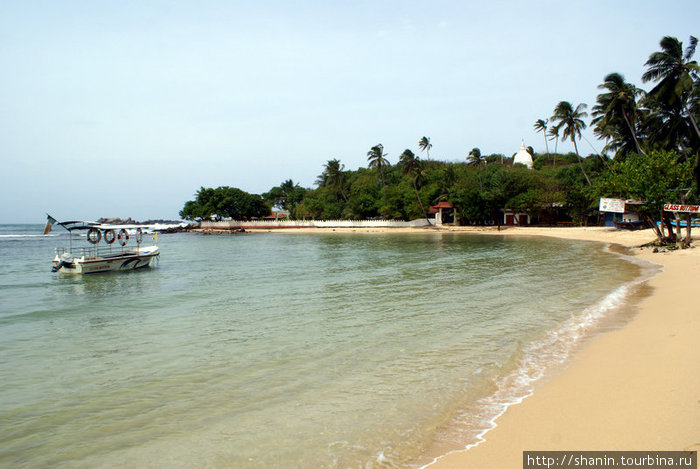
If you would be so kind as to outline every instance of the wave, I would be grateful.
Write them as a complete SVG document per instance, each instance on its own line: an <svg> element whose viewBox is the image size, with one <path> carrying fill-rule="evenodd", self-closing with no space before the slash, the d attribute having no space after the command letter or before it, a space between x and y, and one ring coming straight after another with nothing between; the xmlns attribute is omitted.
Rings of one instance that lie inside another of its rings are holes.
<svg viewBox="0 0 700 469"><path fill-rule="evenodd" d="M39 238L56 237L60 235L56 234L49 234L45 235L41 234L0 234L0 239L4 238L7 239L12 239L35 238Z"/></svg>
<svg viewBox="0 0 700 469"><path fill-rule="evenodd" d="M556 328L547 332L545 336L526 345L514 370L495 380L495 391L489 395L480 399L459 414L450 425L450 432L456 432L459 441L470 441L463 448L448 453L468 450L486 441L485 435L497 426L497 421L511 405L517 404L532 395L538 382L553 369L568 362L572 354L581 344L584 339L589 338L601 331L601 324L611 313L625 304L637 287L662 271L662 266L633 257L620 254L622 258L642 266L643 270L638 278L619 287L593 305L574 315ZM420 467L424 469L447 455L435 457L431 462Z"/></svg>

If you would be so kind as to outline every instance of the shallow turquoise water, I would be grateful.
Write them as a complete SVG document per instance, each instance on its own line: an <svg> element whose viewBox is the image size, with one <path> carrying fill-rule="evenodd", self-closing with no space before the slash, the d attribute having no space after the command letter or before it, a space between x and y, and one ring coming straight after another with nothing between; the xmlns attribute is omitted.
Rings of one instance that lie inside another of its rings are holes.
<svg viewBox="0 0 700 469"><path fill-rule="evenodd" d="M54 237L40 237L41 226L0 225L0 254L6 263L0 273L0 467L329 467L401 467L421 461L422 452L434 439L459 437L461 445L473 442L504 406L528 393L543 367L564 359L578 340L595 331L597 321L626 300L630 284L640 276L640 267L591 243L446 234L250 234L218 237L195 234L159 235L161 259L157 267L140 271L90 276L63 276L49 272L54 246L67 244L67 235L54 231Z"/></svg>

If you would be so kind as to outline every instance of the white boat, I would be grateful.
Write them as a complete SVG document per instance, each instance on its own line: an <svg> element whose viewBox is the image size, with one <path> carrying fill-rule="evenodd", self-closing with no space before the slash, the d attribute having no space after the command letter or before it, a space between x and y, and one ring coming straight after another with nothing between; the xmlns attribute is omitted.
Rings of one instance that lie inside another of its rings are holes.
<svg viewBox="0 0 700 469"><path fill-rule="evenodd" d="M143 246L143 232L140 226L108 225L91 222L78 221L58 222L50 216L44 234L51 230L51 226L55 223L69 231L69 247L56 248L52 272L79 274L87 274L131 270L149 267L154 258L159 258L160 252L155 243L157 237L153 235L153 243L149 246ZM87 246L73 247L73 231L81 232L85 230ZM134 245L127 245L132 238Z"/></svg>

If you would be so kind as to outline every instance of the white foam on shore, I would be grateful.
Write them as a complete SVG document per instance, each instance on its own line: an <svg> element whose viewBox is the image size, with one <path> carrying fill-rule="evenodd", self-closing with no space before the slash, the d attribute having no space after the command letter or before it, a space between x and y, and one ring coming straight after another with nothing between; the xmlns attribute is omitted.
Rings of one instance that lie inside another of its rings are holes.
<svg viewBox="0 0 700 469"><path fill-rule="evenodd" d="M51 237L55 237L59 235L55 234L49 234L45 235L41 234L0 234L0 238L11 239L37 238Z"/></svg>
<svg viewBox="0 0 700 469"><path fill-rule="evenodd" d="M481 399L454 419L451 427L469 429L476 432L471 442L464 447L436 457L430 462L420 467L420 469L428 468L441 459L453 453L465 451L477 446L486 441L485 435L497 426L497 421L511 405L518 404L533 394L537 383L552 370L566 363L583 340L591 337L600 332L601 321L626 303L635 288L657 275L663 270L663 266L639 259L630 255L618 254L624 259L641 266L643 270L638 278L621 286L579 314L575 314L561 325L550 331L542 338L534 341L525 346L516 369L495 381L496 391Z"/></svg>

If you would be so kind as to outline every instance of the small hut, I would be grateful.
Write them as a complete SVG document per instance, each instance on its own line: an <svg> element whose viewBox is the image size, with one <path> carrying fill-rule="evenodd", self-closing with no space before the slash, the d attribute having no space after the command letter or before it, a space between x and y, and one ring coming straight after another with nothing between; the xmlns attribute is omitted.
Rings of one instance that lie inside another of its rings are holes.
<svg viewBox="0 0 700 469"><path fill-rule="evenodd" d="M434 206L430 206L430 213L435 215L435 226L441 226L442 224L451 223L456 226L458 225L458 216L453 204L447 201L442 201Z"/></svg>

